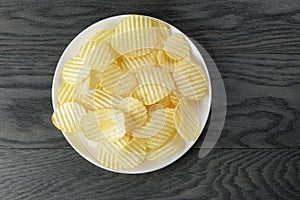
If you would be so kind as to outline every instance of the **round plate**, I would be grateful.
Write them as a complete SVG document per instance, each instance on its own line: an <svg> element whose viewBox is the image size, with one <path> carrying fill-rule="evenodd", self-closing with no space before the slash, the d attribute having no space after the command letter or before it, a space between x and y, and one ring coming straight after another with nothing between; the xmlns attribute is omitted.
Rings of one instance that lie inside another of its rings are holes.
<svg viewBox="0 0 300 200"><path fill-rule="evenodd" d="M93 150L95 144L84 142L81 138L80 132L76 134L65 134L63 131L63 134L66 139L75 150L83 157L90 162L97 166L107 170L119 173L130 174L136 174L145 173L157 170L162 168L174 162L186 153L193 145L197 141L190 142L186 142L177 152L170 156L162 160L156 161L145 161L139 166L133 169L126 169L116 170L108 168L104 166L92 155ZM85 43L96 33L103 30L114 29L119 23L123 18L130 15L120 15L108 18L107 18L96 23L87 28L72 40L63 53L57 65L54 76L53 80L52 89L52 100L54 110L58 107L58 101L57 97L58 91L62 81L61 73L64 66L68 61L68 60L77 55L81 46ZM189 43L191 48L191 52L194 57L194 62L198 63L203 65L205 69L208 86L208 92L206 96L198 103L198 115L201 126L201 133L206 123L208 118L211 105L211 84L209 74L206 65L202 56L196 47L188 37L183 33L179 30L173 26L161 20L152 17L148 17L153 19L158 20L166 24L171 28L172 34L176 33L180 33L184 35L186 39Z"/></svg>

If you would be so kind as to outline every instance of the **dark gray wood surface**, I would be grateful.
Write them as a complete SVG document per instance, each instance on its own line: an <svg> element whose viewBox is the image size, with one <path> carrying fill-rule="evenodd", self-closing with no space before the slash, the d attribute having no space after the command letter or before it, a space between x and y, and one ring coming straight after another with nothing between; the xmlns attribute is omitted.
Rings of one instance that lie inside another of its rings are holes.
<svg viewBox="0 0 300 200"><path fill-rule="evenodd" d="M300 2L295 0L252 1L248 0L232 1L157 1L105 1L20 1L1 0L0 5L0 170L0 199L181 199L300 199L300 193L300 45ZM124 175L111 173L94 166L78 155L65 140L60 132L53 127L50 120L52 111L51 98L51 87L53 75L57 62L64 49L73 38L85 28L93 23L110 16L128 13L145 14L160 18L176 26L204 46L216 63L224 80L228 103L226 121L221 137L212 152L203 159L198 159L199 143L182 158L167 168L152 173L141 175Z"/></svg>

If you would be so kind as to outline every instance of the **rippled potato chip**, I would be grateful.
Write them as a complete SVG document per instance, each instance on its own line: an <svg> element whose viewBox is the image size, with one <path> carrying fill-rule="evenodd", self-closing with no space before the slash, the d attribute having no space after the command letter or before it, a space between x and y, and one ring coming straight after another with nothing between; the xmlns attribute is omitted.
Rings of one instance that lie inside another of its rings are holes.
<svg viewBox="0 0 300 200"><path fill-rule="evenodd" d="M140 138L148 138L166 131L166 130L170 130L167 128L170 128L169 125L172 124L170 117L171 116L170 111L166 110L161 107L160 109L156 110L151 112L149 117L149 121L148 121L142 126L132 132L133 137Z"/></svg>
<svg viewBox="0 0 300 200"><path fill-rule="evenodd" d="M197 109L196 102L190 100L185 97L181 98L175 109L174 116L175 126L178 132L183 139L187 141L193 141L197 139L201 132L200 133L201 128L197 113Z"/></svg>
<svg viewBox="0 0 300 200"><path fill-rule="evenodd" d="M153 20L152 23L153 27L156 29L157 33L158 41L157 41L158 43L156 47L158 49L162 49L163 47L164 41L171 36L171 32L170 27L163 22L162 22L158 20Z"/></svg>
<svg viewBox="0 0 300 200"><path fill-rule="evenodd" d="M127 72L116 67L112 66L103 72L103 77L101 83L101 84L104 90L111 94L117 94L123 96L129 96L133 93L135 86L136 88L137 82L135 77L131 72Z"/></svg>
<svg viewBox="0 0 300 200"><path fill-rule="evenodd" d="M58 93L58 102L60 105L67 102L71 102L73 100L74 90L74 85L70 84L66 82L63 82L60 87Z"/></svg>
<svg viewBox="0 0 300 200"><path fill-rule="evenodd" d="M89 55L86 60L86 64L92 68L93 69L102 72L106 70L109 66L112 63L116 60L119 55L118 54L110 45L106 43L102 43L94 49L94 51L90 54Z"/></svg>
<svg viewBox="0 0 300 200"><path fill-rule="evenodd" d="M200 100L206 95L207 91L207 85L204 70L189 61L185 60L183 60L179 62L173 73L174 80L178 88L182 95L187 97L192 100L196 101Z"/></svg>
<svg viewBox="0 0 300 200"><path fill-rule="evenodd" d="M151 152L156 150L161 147L172 139L176 133L175 129L173 116L174 114L174 109L168 108L164 109L160 109L151 113L152 117L154 113L155 116L157 112L157 117L161 116L159 117L165 116L165 118L163 126L160 130L153 130L157 133L156 134L152 136L145 139L146 144L147 148L147 152Z"/></svg>
<svg viewBox="0 0 300 200"><path fill-rule="evenodd" d="M165 145L158 149L152 152L149 152L146 157L147 160L152 161L157 160L161 160L168 157L172 155L181 148L185 144L179 135L175 135L174 138L171 139L171 141L166 143Z"/></svg>
<svg viewBox="0 0 300 200"><path fill-rule="evenodd" d="M68 61L64 67L62 73L62 77L64 80L66 82L74 85L79 83L89 76L90 72L91 69L86 65L85 65L83 61L80 57L76 56Z"/></svg>
<svg viewBox="0 0 300 200"><path fill-rule="evenodd" d="M126 130L130 132L140 127L146 123L148 117L147 115L147 111L143 103L136 99L132 97L125 97L127 98L123 98L119 103L117 108L124 112L125 118Z"/></svg>
<svg viewBox="0 0 300 200"><path fill-rule="evenodd" d="M150 105L155 103L159 101L165 97L170 93L170 89L167 88L163 86L156 84L148 84L146 85L140 86L135 89L133 94L133 98L134 97L138 99L146 105Z"/></svg>
<svg viewBox="0 0 300 200"><path fill-rule="evenodd" d="M98 45L99 47L99 43L95 41L88 41L88 42L82 45L79 52L78 56L83 60L87 59L88 56L95 50Z"/></svg>
<svg viewBox="0 0 300 200"><path fill-rule="evenodd" d="M112 95L106 92L102 89L99 87L95 88L97 89L90 90L83 94L81 100L84 106L91 110L93 110L105 108L114 108L118 105L122 98L121 96L114 94Z"/></svg>
<svg viewBox="0 0 300 200"><path fill-rule="evenodd" d="M144 67L146 67L150 65L156 65L156 51L154 50L149 53L143 56L137 57L131 57L125 56L122 63L122 68L128 70L132 72L135 72Z"/></svg>
<svg viewBox="0 0 300 200"><path fill-rule="evenodd" d="M168 56L175 60L181 59L188 58L190 54L190 47L183 35L179 34L175 34L175 35L170 36L167 40L164 45L164 48Z"/></svg>
<svg viewBox="0 0 300 200"><path fill-rule="evenodd" d="M90 39L90 41L93 41L98 43L99 44L103 43L104 42L110 43L111 42L111 38L115 31L113 30L104 30L102 31L101 31L93 35Z"/></svg>
<svg viewBox="0 0 300 200"><path fill-rule="evenodd" d="M79 122L81 118L86 112L86 111L83 107L76 103L70 102L68 102L61 105L56 109L55 110L52 116L52 121L53 123L58 129L63 131L67 133L72 133L78 130L79 126Z"/></svg>
<svg viewBox="0 0 300 200"><path fill-rule="evenodd" d="M164 50L160 50L160 52L159 50L156 57L157 61L157 62L160 67L165 69L169 69L170 71L174 71L174 69L176 66L178 62L177 60L174 60L167 55Z"/></svg>

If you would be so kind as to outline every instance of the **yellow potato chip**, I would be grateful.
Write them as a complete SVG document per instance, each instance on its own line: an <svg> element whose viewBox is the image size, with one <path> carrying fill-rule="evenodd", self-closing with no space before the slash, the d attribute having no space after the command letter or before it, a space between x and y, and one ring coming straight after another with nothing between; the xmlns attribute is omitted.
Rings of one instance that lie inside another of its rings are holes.
<svg viewBox="0 0 300 200"><path fill-rule="evenodd" d="M95 110L105 108L115 108L119 103L122 98L118 95L114 94L112 95L106 92L102 89L98 87L96 89L90 90L84 93L81 98L81 101L84 106L91 110Z"/></svg>
<svg viewBox="0 0 300 200"><path fill-rule="evenodd" d="M147 28L143 29L137 29L131 30L127 32L119 33L116 32L113 36L111 40L111 44L112 46L119 54L128 56L133 57L141 56L145 55L149 53L155 48L157 41L156 30L152 28Z"/></svg>
<svg viewBox="0 0 300 200"><path fill-rule="evenodd" d="M146 67L150 65L156 65L156 51L154 50L148 54L144 55L145 56L135 57L131 57L125 56L122 63L122 68L128 70L132 72L135 72L143 67Z"/></svg>
<svg viewBox="0 0 300 200"><path fill-rule="evenodd" d="M95 50L98 45L99 47L99 43L95 41L88 41L88 42L82 45L78 54L79 57L83 60L84 60Z"/></svg>
<svg viewBox="0 0 300 200"><path fill-rule="evenodd" d="M130 96L133 92L134 88L136 87L137 83L135 76L130 72L127 72L123 70L119 69L115 67L110 67L103 72L103 77L101 83L102 86L104 90L111 94L117 94L123 96Z"/></svg>
<svg viewBox="0 0 300 200"><path fill-rule="evenodd" d="M177 93L173 91L172 92L170 95L170 99L174 106L176 106L178 104L179 100L180 97L179 97L178 93Z"/></svg>
<svg viewBox="0 0 300 200"><path fill-rule="evenodd" d="M96 111L98 116L97 117L99 125L99 127L101 131L101 133L105 135L108 141L115 141L121 138L125 135L126 131L125 124L125 118L123 112L119 110L113 109L100 109Z"/></svg>
<svg viewBox="0 0 300 200"><path fill-rule="evenodd" d="M165 97L170 93L170 89L167 88L161 85L155 84L149 84L141 86L140 86L135 89L133 95L133 96L142 102L146 105L150 105L155 103L159 101Z"/></svg>
<svg viewBox="0 0 300 200"><path fill-rule="evenodd" d="M160 148L152 152L149 152L146 157L147 160L152 161L157 160L161 160L168 157L172 155L181 148L184 144L183 140L181 138L177 133L172 140Z"/></svg>
<svg viewBox="0 0 300 200"><path fill-rule="evenodd" d="M59 106L54 112L52 116L52 121L53 123L58 129L63 131L67 133L72 133L78 130L79 126L79 122L81 118L86 112L84 108L85 107L83 107L76 103L71 102L67 102Z"/></svg>
<svg viewBox="0 0 300 200"><path fill-rule="evenodd" d="M196 140L201 133L200 130L201 128L200 123L198 118L196 102L190 100L185 97L181 98L175 109L174 116L175 125L178 132L183 139L187 141L192 141Z"/></svg>
<svg viewBox="0 0 300 200"><path fill-rule="evenodd" d="M172 93L171 94L167 96L155 104L161 106L163 108L169 108L173 107L174 109L173 104L171 100L171 97L170 96Z"/></svg>
<svg viewBox="0 0 300 200"><path fill-rule="evenodd" d="M69 83L74 85L81 82L86 78L89 76L90 72L91 69L88 66L84 65L84 63L82 59L80 57L76 56L68 61L66 65L64 67L62 72L62 76L65 82Z"/></svg>
<svg viewBox="0 0 300 200"><path fill-rule="evenodd" d="M161 108L150 113L149 120L144 125L137 129L132 132L133 137L138 138L148 138L156 135L161 133L162 132L170 131L171 133L175 130L173 129L175 128L171 129L170 126L173 125L172 119L169 117L172 117L172 114L169 114L174 110L170 110L164 109L161 107Z"/></svg>
<svg viewBox="0 0 300 200"><path fill-rule="evenodd" d="M164 44L164 41L171 36L171 31L169 26L163 22L158 20L154 20L152 21L152 25L157 31L158 43L156 47L158 49L162 49Z"/></svg>
<svg viewBox="0 0 300 200"><path fill-rule="evenodd" d="M110 40L113 34L114 34L114 30L104 30L102 31L101 31L93 35L90 39L90 41L93 41L98 43L99 44L103 42L111 43L110 42Z"/></svg>
<svg viewBox="0 0 300 200"><path fill-rule="evenodd" d="M127 134L126 133L123 137L112 143L112 145L113 145L119 149L119 150L123 149L127 146L128 146L131 141L132 141L133 137L131 135Z"/></svg>
<svg viewBox="0 0 300 200"><path fill-rule="evenodd" d="M99 86L101 79L101 78L103 75L104 74L100 72L95 70L91 70L90 75L90 80L88 89L90 90L96 88L98 84Z"/></svg>
<svg viewBox="0 0 300 200"><path fill-rule="evenodd" d="M125 17L119 24L115 29L115 33L122 33L137 29L141 29L148 28L152 27L152 20L149 18L145 16L139 15L130 15L132 16Z"/></svg>
<svg viewBox="0 0 300 200"><path fill-rule="evenodd" d="M126 129L129 133L130 132L140 127L146 123L148 117L147 115L147 111L143 103L136 99L132 97L126 97L120 101L117 108L124 112L125 118Z"/></svg>
<svg viewBox="0 0 300 200"><path fill-rule="evenodd" d="M174 137L175 131L173 115L174 115L174 109L168 108L164 109L160 109L151 113L152 116L157 114L154 113L158 113L156 117L158 118L161 117L165 116L163 127L159 130L155 130L156 134L155 135L144 139L145 143L146 141L147 151L150 152L154 151L161 147L168 142Z"/></svg>
<svg viewBox="0 0 300 200"><path fill-rule="evenodd" d="M170 72L167 70L156 67L152 65L147 66L149 67L145 67L138 70L135 75L137 79L139 85L157 84L165 87L171 90L171 89L175 89L176 87Z"/></svg>
<svg viewBox="0 0 300 200"><path fill-rule="evenodd" d="M173 75L174 80L178 88L182 95L187 97L192 100L196 101L200 100L206 95L207 91L207 89L206 76L202 66L201 67L197 66L189 61L185 60L179 61L177 66L174 70Z"/></svg>
<svg viewBox="0 0 300 200"><path fill-rule="evenodd" d="M176 60L174 60L167 55L164 50L160 50L160 52L159 50L156 57L157 61L157 62L160 67L166 69L170 69L168 70L173 71L176 66L176 64L179 62Z"/></svg>
<svg viewBox="0 0 300 200"><path fill-rule="evenodd" d="M99 153L98 159L101 164L110 169L121 169L123 168L122 165L118 159L118 157L114 154L111 153L104 150L102 149L104 148L100 148Z"/></svg>
<svg viewBox="0 0 300 200"><path fill-rule="evenodd" d="M106 161L110 160L114 160L114 162L120 164L121 168L130 169L136 167L142 163L145 157L146 147L145 143L142 141L134 139L133 139L122 148L118 147L112 143L102 143L100 146L100 152L102 151L111 156L111 158L101 159Z"/></svg>
<svg viewBox="0 0 300 200"><path fill-rule="evenodd" d="M117 52L112 49L110 45L106 43L103 43L98 46L95 49L87 58L85 63L93 69L102 72L108 68L110 64L114 62L117 58L119 56Z"/></svg>
<svg viewBox="0 0 300 200"><path fill-rule="evenodd" d="M172 35L172 36L168 38L164 45L164 48L168 56L175 60L179 59L188 58L190 54L190 47L184 36L180 34L175 34L177 35Z"/></svg>
<svg viewBox="0 0 300 200"><path fill-rule="evenodd" d="M74 90L74 85L70 84L66 83L68 82L63 82L60 87L58 93L58 102L60 105L67 102L71 102L73 100Z"/></svg>

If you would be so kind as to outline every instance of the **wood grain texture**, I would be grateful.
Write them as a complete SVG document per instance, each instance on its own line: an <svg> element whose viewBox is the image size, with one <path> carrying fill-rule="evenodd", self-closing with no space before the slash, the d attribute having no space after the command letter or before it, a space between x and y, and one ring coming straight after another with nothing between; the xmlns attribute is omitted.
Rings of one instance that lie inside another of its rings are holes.
<svg viewBox="0 0 300 200"><path fill-rule="evenodd" d="M211 52L236 53L236 52L245 53L299 53L300 41L300 13L299 1L295 0L271 0L261 1L257 0L251 1L236 0L226 1L206 1L202 0L196 1L189 0L185 1L180 0L170 1L153 0L141 1L136 0L132 1L112 1L108 0L92 1L88 0L83 2L79 0L73 1L36 1L28 0L22 1L14 0L12 1L1 1L0 6L0 22L1 30L0 37L1 53L17 53L44 54L59 55L70 41L72 39L85 28L95 22L107 17L127 13L133 13L144 14L160 18L174 25L196 40Z"/></svg>
<svg viewBox="0 0 300 200"><path fill-rule="evenodd" d="M140 175L125 175L112 173L93 166L71 149L56 150L52 149L28 150L2 150L0 152L0 196L1 200L12 199L129 199L243 199L287 199L291 200L300 198L300 150L268 149L229 149L215 150L203 159L199 159L197 149L190 151L182 158L173 164L159 171Z"/></svg>
<svg viewBox="0 0 300 200"><path fill-rule="evenodd" d="M218 148L242 148L246 147L255 148L300 148L300 138L299 134L300 122L299 118L300 106L299 101L300 81L299 55L292 54L238 54L232 55L218 54L212 56L220 70L224 80L227 95L228 107L227 116L223 133L217 145ZM51 85L57 57L48 55L32 56L19 54L10 56L1 53L0 60L1 67L0 72L0 90L1 94L0 115L0 147L25 148L66 148L70 147L61 134L51 123L52 108L51 103ZM199 147L199 143L194 147Z"/></svg>

